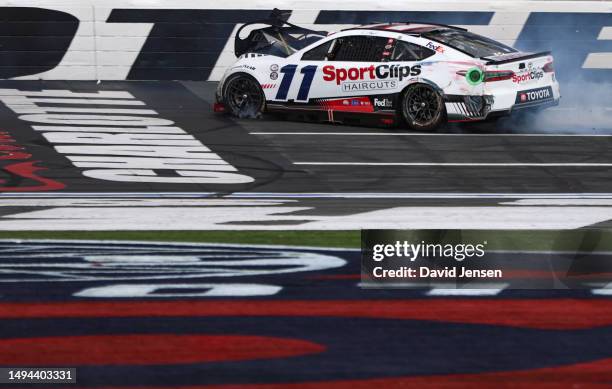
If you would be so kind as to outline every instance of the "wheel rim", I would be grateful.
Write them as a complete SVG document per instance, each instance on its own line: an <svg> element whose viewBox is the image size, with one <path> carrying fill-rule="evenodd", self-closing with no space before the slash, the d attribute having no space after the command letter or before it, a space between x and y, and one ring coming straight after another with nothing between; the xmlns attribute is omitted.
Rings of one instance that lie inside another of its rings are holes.
<svg viewBox="0 0 612 389"><path fill-rule="evenodd" d="M427 126L436 122L440 112L440 100L438 94L430 87L423 85L419 85L410 89L407 93L405 101L405 110L412 123L421 126Z"/></svg>
<svg viewBox="0 0 612 389"><path fill-rule="evenodd" d="M260 110L263 103L263 98L260 92L259 87L255 81L246 77L237 77L228 83L226 95L226 102L232 111L240 116L251 115L256 115Z"/></svg>

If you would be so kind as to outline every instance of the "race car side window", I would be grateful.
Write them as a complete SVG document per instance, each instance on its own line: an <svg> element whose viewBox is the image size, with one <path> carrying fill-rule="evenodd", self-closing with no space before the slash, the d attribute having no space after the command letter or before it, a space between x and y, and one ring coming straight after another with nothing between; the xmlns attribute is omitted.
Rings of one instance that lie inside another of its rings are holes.
<svg viewBox="0 0 612 389"><path fill-rule="evenodd" d="M384 59L385 47L387 44L388 38L373 36L348 36L335 39L334 44L328 56L328 60L333 61L346 61L369 62L382 62Z"/></svg>
<svg viewBox="0 0 612 389"><path fill-rule="evenodd" d="M401 41L397 41L391 58L392 61L419 61L429 57L435 54L435 51L409 42Z"/></svg>
<svg viewBox="0 0 612 389"><path fill-rule="evenodd" d="M301 59L305 61L322 61L327 59L328 51L329 53L331 45L334 40L330 40L308 51L303 54Z"/></svg>

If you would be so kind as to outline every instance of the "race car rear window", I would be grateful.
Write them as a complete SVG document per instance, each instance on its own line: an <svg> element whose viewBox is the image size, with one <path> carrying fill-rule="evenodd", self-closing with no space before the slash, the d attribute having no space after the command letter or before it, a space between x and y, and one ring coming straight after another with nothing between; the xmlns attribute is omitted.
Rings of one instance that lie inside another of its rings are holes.
<svg viewBox="0 0 612 389"><path fill-rule="evenodd" d="M388 38L369 36L349 36L335 39L332 50L327 59L334 61L347 61L370 62L379 62L383 61L385 49Z"/></svg>
<svg viewBox="0 0 612 389"><path fill-rule="evenodd" d="M435 51L415 44L403 41L397 41L391 58L392 61L417 61L422 60L431 56L435 54Z"/></svg>
<svg viewBox="0 0 612 389"><path fill-rule="evenodd" d="M513 48L493 40L467 31L450 29L432 31L423 35L425 37L440 42L472 56L478 58L518 52Z"/></svg>

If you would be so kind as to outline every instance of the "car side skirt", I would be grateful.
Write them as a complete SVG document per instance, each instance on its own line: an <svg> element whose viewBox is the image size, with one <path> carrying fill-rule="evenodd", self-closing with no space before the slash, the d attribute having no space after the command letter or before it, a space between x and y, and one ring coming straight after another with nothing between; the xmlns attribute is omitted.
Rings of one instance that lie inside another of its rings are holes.
<svg viewBox="0 0 612 389"><path fill-rule="evenodd" d="M289 119L312 122L326 122L387 127L396 125L400 119L396 111L398 100L398 94L388 94L384 95L337 97L311 99L307 102L298 102L290 100L285 102L271 101L266 102L266 112L281 114Z"/></svg>

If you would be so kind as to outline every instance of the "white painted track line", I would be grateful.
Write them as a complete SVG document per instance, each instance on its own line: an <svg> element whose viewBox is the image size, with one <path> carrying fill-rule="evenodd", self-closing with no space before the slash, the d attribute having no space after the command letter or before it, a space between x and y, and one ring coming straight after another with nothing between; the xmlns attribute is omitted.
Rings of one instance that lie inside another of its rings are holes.
<svg viewBox="0 0 612 389"><path fill-rule="evenodd" d="M23 192L19 193L0 193L0 198L125 198L217 198L221 199L228 198L335 198L376 199L540 199L544 200L551 199L612 199L612 193L486 193L479 192L465 193L401 192L391 192L387 193L381 192L260 192L235 192L230 194L211 192L129 192L62 192L54 193Z"/></svg>
<svg viewBox="0 0 612 389"><path fill-rule="evenodd" d="M542 167L612 167L612 163L447 163L425 162L292 162L296 165L314 165L337 166L400 166L421 167L434 166L457 167Z"/></svg>
<svg viewBox="0 0 612 389"><path fill-rule="evenodd" d="M609 283L602 288L594 289L591 290L592 294L600 296L612 296L612 283Z"/></svg>
<svg viewBox="0 0 612 389"><path fill-rule="evenodd" d="M272 135L279 136L283 135L306 136L385 136L403 136L412 137L435 136L439 137L444 136L450 136L459 137L463 136L468 137L612 137L612 133L602 134L589 133L585 134L576 134L572 133L564 134L525 133L487 133L483 134L473 133L403 133L377 132L323 132L250 132L251 135Z"/></svg>
<svg viewBox="0 0 612 389"><path fill-rule="evenodd" d="M553 199L549 198L547 199L520 199L512 201L502 202L499 204L502 205L534 206L541 205L548 206L552 205L567 206L612 206L612 199L572 199L568 198L560 199Z"/></svg>
<svg viewBox="0 0 612 389"><path fill-rule="evenodd" d="M552 107L547 110L548 111L577 111L581 109L578 107ZM612 108L610 107L600 107L596 110L611 111L612 111Z"/></svg>
<svg viewBox="0 0 612 389"><path fill-rule="evenodd" d="M494 296L500 293L510 285L508 284L489 284L482 284L478 285L474 283L475 284L468 284L472 287L468 288L446 288L442 287L438 288L434 288L425 293L425 295L430 296Z"/></svg>

